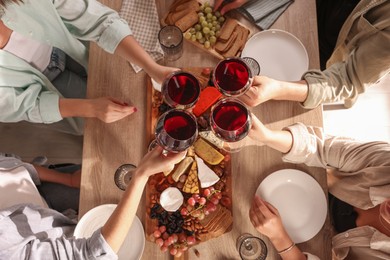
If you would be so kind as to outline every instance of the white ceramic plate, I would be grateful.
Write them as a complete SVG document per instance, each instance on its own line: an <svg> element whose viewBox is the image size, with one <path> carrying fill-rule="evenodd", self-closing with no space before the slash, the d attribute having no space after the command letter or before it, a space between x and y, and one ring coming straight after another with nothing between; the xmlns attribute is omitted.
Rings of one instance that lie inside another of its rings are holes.
<svg viewBox="0 0 390 260"><path fill-rule="evenodd" d="M74 236L77 238L87 238L91 236L96 230L103 226L113 212L117 205L115 204L105 204L96 207L87 212L80 220L77 225L74 232ZM124 242L121 247L118 253L118 260L139 260L141 257L144 249L145 243L144 229L141 222L137 216L135 216L133 223Z"/></svg>
<svg viewBox="0 0 390 260"><path fill-rule="evenodd" d="M327 214L327 204L325 195L322 189L316 180L309 175L301 171L293 169L283 169L275 172L265 178L258 187L256 194L276 207L281 215L282 221L286 229L292 240L296 243L301 243L309 240L319 232L325 221Z"/></svg>
<svg viewBox="0 0 390 260"><path fill-rule="evenodd" d="M300 40L293 35L285 31L272 29L256 33L248 40L242 52L241 57L252 57L260 64L260 75L268 76L274 79L288 81L295 81L300 80L303 73L307 71L309 66L309 62L308 55L304 46L300 41Z"/></svg>

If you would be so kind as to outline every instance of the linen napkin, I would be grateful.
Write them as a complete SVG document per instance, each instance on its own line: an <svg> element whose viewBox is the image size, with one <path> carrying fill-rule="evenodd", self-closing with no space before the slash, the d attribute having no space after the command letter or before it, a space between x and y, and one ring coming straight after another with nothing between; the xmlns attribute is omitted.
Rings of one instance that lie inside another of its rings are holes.
<svg viewBox="0 0 390 260"><path fill-rule="evenodd" d="M159 19L155 2L155 0L123 0L119 15L129 23L130 28L133 32L133 36L137 41L149 54L156 61L163 58L163 52L159 43L158 38L158 33L160 29ZM133 63L131 65L136 73L143 69Z"/></svg>
<svg viewBox="0 0 390 260"><path fill-rule="evenodd" d="M248 17L253 22L262 29L265 30L269 28L278 18L289 6L295 0L253 0L248 2L244 5L238 9L241 13Z"/></svg>

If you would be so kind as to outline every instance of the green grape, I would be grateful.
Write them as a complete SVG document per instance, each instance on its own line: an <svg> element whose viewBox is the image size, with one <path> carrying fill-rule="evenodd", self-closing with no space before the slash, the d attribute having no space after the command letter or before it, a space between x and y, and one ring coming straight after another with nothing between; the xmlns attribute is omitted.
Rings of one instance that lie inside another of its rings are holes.
<svg viewBox="0 0 390 260"><path fill-rule="evenodd" d="M204 8L204 12L207 14L212 12L212 8L208 6Z"/></svg>
<svg viewBox="0 0 390 260"><path fill-rule="evenodd" d="M204 20L201 24L203 28L208 26L208 23L205 21Z"/></svg>
<svg viewBox="0 0 390 260"><path fill-rule="evenodd" d="M210 36L209 40L211 44L215 44L217 40L218 39L214 36Z"/></svg>
<svg viewBox="0 0 390 260"><path fill-rule="evenodd" d="M212 13L207 13L206 16L207 19L212 19L213 17Z"/></svg>
<svg viewBox="0 0 390 260"><path fill-rule="evenodd" d="M218 25L218 22L216 21L212 21L212 25L214 26Z"/></svg>
<svg viewBox="0 0 390 260"><path fill-rule="evenodd" d="M195 35L191 35L191 41L196 41L197 40Z"/></svg>
<svg viewBox="0 0 390 260"><path fill-rule="evenodd" d="M218 11L217 12L216 10L215 15L218 19L221 15L222 14Z"/></svg>
<svg viewBox="0 0 390 260"><path fill-rule="evenodd" d="M202 5L205 7L209 7L210 6L209 2L206 2Z"/></svg>
<svg viewBox="0 0 390 260"><path fill-rule="evenodd" d="M190 28L189 32L192 34L196 33L195 32L195 28Z"/></svg>
<svg viewBox="0 0 390 260"><path fill-rule="evenodd" d="M199 19L199 23L202 23L206 21L206 18L204 16L200 16Z"/></svg>
<svg viewBox="0 0 390 260"><path fill-rule="evenodd" d="M216 16L212 16L212 21L217 21L218 18Z"/></svg>
<svg viewBox="0 0 390 260"><path fill-rule="evenodd" d="M226 19L222 16L218 18L218 21L221 23L223 23L225 20Z"/></svg>
<svg viewBox="0 0 390 260"><path fill-rule="evenodd" d="M221 35L221 31L219 30L215 32L215 36L218 37Z"/></svg>
<svg viewBox="0 0 390 260"><path fill-rule="evenodd" d="M209 34L211 36L215 36L215 31L211 30Z"/></svg>
<svg viewBox="0 0 390 260"><path fill-rule="evenodd" d="M221 25L219 24L215 25L216 32L217 31L221 29Z"/></svg>
<svg viewBox="0 0 390 260"><path fill-rule="evenodd" d="M200 17L204 16L204 13L202 12L198 12L198 16Z"/></svg>
<svg viewBox="0 0 390 260"><path fill-rule="evenodd" d="M216 31L216 27L212 26L214 27L209 28L211 29L211 31L215 32Z"/></svg>
<svg viewBox="0 0 390 260"><path fill-rule="evenodd" d="M196 24L194 28L195 28L196 31L200 31L202 28L200 24Z"/></svg>
<svg viewBox="0 0 390 260"><path fill-rule="evenodd" d="M203 38L203 36L201 32L199 31L197 32L196 33L196 39L198 39L198 40L202 38Z"/></svg>
<svg viewBox="0 0 390 260"><path fill-rule="evenodd" d="M187 31L184 36L187 40L191 39L192 34L188 31Z"/></svg>
<svg viewBox="0 0 390 260"><path fill-rule="evenodd" d="M207 49L211 48L210 47L210 41L205 41L204 43L204 47Z"/></svg>
<svg viewBox="0 0 390 260"><path fill-rule="evenodd" d="M211 28L213 26L212 23L208 23L208 27Z"/></svg>
<svg viewBox="0 0 390 260"><path fill-rule="evenodd" d="M209 34L210 32L210 28L206 27L204 27L202 31L203 31L204 34Z"/></svg>
<svg viewBox="0 0 390 260"><path fill-rule="evenodd" d="M204 44L206 40L204 37L198 40L198 42L202 44Z"/></svg>

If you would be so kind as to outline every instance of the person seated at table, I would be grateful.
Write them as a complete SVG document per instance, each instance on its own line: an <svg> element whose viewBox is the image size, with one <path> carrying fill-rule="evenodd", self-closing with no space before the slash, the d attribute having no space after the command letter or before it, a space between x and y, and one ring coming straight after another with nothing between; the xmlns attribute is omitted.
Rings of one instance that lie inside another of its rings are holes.
<svg viewBox="0 0 390 260"><path fill-rule="evenodd" d="M310 70L304 73L301 81L287 82L262 76L255 77L252 88L240 98L252 107L268 100L289 100L301 102L304 108L312 109L323 103L338 102L343 101L345 107L350 108L356 101L359 94L365 92L366 88L375 84L390 73L390 68L390 15L390 2L386 0L361 0L353 10L344 23L338 36L337 43L333 52L327 63L326 70ZM236 3L235 7L246 2L242 0L232 1ZM226 5L224 11L233 6L232 2L230 6Z"/></svg>
<svg viewBox="0 0 390 260"><path fill-rule="evenodd" d="M127 22L119 17L118 13L95 0L62 0L58 1L40 0L0 0L0 122L9 122L25 121L48 124L59 121L64 118L81 117L94 117L108 123L119 120L135 112L136 108L127 104L128 100L122 100L111 97L105 97L86 99L86 72L88 64L88 42L93 41L106 51L120 56L131 62L140 66L155 80L160 83L170 73L177 69L158 65L137 42L133 36Z"/></svg>
<svg viewBox="0 0 390 260"><path fill-rule="evenodd" d="M39 182L39 178L46 178L30 164L24 163L14 158L0 157L0 178L1 182L0 191L4 196L0 196L0 259L24 259L28 258L37 259L95 259L99 258L110 259L117 259L117 253L131 226L149 176L158 173L172 170L175 164L184 158L185 153L171 154L163 156L161 147L157 147L145 155L136 169L133 177L116 208L110 217L101 229L96 230L90 238L74 239L73 233L76 223L58 212L47 207L33 184Z"/></svg>
<svg viewBox="0 0 390 260"><path fill-rule="evenodd" d="M283 153L283 161L296 164L303 163L309 166L328 168L329 203L332 223L337 233L332 239L333 259L352 259L356 260L377 259L390 259L390 144L385 142L361 142L348 138L325 135L320 128L297 123L282 130L271 130L264 125L253 115L253 126L249 134L250 138L260 145L266 145ZM278 210L260 198L255 196L249 214L251 222L259 232L269 237L275 248L280 252L280 256L284 259L304 259L301 251L295 246L283 226Z"/></svg>

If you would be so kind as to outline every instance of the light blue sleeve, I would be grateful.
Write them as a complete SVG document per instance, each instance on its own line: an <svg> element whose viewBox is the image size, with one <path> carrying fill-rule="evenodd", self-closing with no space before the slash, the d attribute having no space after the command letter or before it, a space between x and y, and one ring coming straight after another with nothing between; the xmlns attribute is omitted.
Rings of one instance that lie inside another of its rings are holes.
<svg viewBox="0 0 390 260"><path fill-rule="evenodd" d="M109 53L113 53L121 41L127 36L132 34L132 33L126 21L120 18L117 12L94 0L75 0L71 1L65 0L55 0L54 3L56 9L69 31L77 38L84 41L94 41L102 48Z"/></svg>

